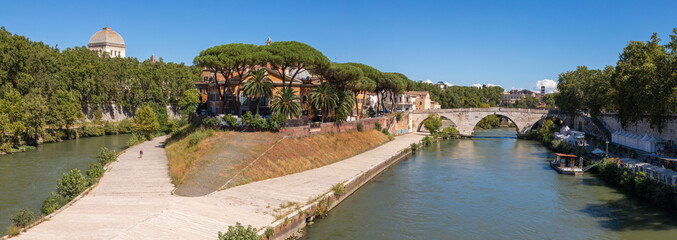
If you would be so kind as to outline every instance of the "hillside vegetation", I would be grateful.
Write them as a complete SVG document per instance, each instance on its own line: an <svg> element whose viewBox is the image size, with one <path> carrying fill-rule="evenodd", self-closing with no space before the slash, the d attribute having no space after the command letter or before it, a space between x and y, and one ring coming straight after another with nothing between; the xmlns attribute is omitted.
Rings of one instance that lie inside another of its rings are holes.
<svg viewBox="0 0 677 240"><path fill-rule="evenodd" d="M300 172L330 164L345 159L380 145L388 141L388 136L375 130L362 132L336 133L323 134L299 138L285 137L281 134L268 132L249 132L219 131L199 129L189 133L179 134L169 139L166 148L169 161L170 175L176 187L175 194L186 196L200 196L218 190L228 183L225 187L229 187Z"/></svg>

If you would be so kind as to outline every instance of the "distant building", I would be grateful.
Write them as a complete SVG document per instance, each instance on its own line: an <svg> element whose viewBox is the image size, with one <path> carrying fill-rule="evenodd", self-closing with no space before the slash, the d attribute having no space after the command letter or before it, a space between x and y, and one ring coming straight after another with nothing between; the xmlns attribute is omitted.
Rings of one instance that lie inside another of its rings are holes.
<svg viewBox="0 0 677 240"><path fill-rule="evenodd" d="M157 57L154 53L150 58L151 59L149 59L151 63L156 63L157 61Z"/></svg>
<svg viewBox="0 0 677 240"><path fill-rule="evenodd" d="M441 107L440 103L439 103L435 101L431 101L431 109L441 109Z"/></svg>
<svg viewBox="0 0 677 240"><path fill-rule="evenodd" d="M395 109L401 111L413 110L422 109L431 109L431 105L430 94L426 91L409 91L395 96ZM384 102L385 106L391 106L392 104L389 97L386 97Z"/></svg>
<svg viewBox="0 0 677 240"><path fill-rule="evenodd" d="M530 96L535 97L539 99L542 99L541 94L537 92L528 89L524 89L520 90L514 89L515 90L511 90L508 92L504 92L503 95L503 103L506 104L513 104L518 100L522 99L526 96Z"/></svg>
<svg viewBox="0 0 677 240"><path fill-rule="evenodd" d="M125 52L126 46L124 41L122 37L118 33L114 31L109 27L105 27L100 31L99 31L92 36L89 41L88 45L88 49L97 51L101 57L105 51L107 53L112 57L125 57Z"/></svg>
<svg viewBox="0 0 677 240"><path fill-rule="evenodd" d="M446 89L454 85L452 84L441 81L439 81L439 82L435 84L437 86L441 88L442 89Z"/></svg>

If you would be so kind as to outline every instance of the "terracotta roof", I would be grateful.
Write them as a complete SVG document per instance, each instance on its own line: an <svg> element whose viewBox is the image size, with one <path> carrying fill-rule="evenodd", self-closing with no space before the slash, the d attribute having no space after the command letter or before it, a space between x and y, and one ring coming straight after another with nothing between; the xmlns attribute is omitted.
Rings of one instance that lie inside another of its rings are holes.
<svg viewBox="0 0 677 240"><path fill-rule="evenodd" d="M578 156L570 154L554 153L558 156L563 157L570 157L575 158Z"/></svg>

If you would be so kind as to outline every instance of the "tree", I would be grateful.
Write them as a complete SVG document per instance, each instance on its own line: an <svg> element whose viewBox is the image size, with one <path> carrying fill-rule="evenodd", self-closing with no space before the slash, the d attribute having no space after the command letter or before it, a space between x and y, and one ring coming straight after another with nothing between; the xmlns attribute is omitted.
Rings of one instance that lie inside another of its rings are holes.
<svg viewBox="0 0 677 240"><path fill-rule="evenodd" d="M248 224L247 229L238 222L237 221L235 226L229 226L227 233L218 232L218 239L221 240L259 240L262 238L257 233L257 229L252 227L252 226Z"/></svg>
<svg viewBox="0 0 677 240"><path fill-rule="evenodd" d="M437 133L442 125L442 121L440 116L438 114L434 113L430 113L427 118L423 123L425 128L432 134L433 134Z"/></svg>
<svg viewBox="0 0 677 240"><path fill-rule="evenodd" d="M47 122L51 127L66 128L70 128L74 124L77 119L82 118L82 112L76 98L70 93L62 90L58 90L51 98L49 102L49 112L47 115Z"/></svg>
<svg viewBox="0 0 677 240"><path fill-rule="evenodd" d="M285 88L287 89L282 89L278 90L277 94L271 102L271 107L273 112L280 114L289 119L294 117L298 117L301 113L302 107L299 96L296 95L296 91L290 88Z"/></svg>
<svg viewBox="0 0 677 240"><path fill-rule="evenodd" d="M192 89L185 90L183 94L183 96L178 103L178 105L183 112L184 115L188 115L188 116L196 111L197 107L201 102L201 98L200 93L194 88L190 88Z"/></svg>
<svg viewBox="0 0 677 240"><path fill-rule="evenodd" d="M194 58L194 62L197 66L206 67L222 75L225 81L219 82L217 77L210 78L210 83L218 87L220 96L226 106L226 94L235 95L235 87L240 86L247 77L250 70L260 66L265 65L267 60L271 58L270 53L262 50L262 47L251 44L231 43L212 47L201 51L199 55ZM240 101L238 97L235 97L237 110L239 112Z"/></svg>
<svg viewBox="0 0 677 240"><path fill-rule="evenodd" d="M374 92L376 88L376 80L382 77L382 73L378 70L370 66L364 64L358 63L344 63L347 65L353 66L359 68L362 72L362 78L361 76L353 89L360 91L358 93L363 95L361 106L365 106L366 102L366 96L365 96L367 92ZM364 109L358 108L358 115L362 113ZM356 99L357 102L357 96Z"/></svg>
<svg viewBox="0 0 677 240"><path fill-rule="evenodd" d="M58 194L70 200L76 197L81 193L87 188L87 180L82 174L80 170L76 168L71 169L69 173L64 173L61 179L57 180L57 188L56 190Z"/></svg>
<svg viewBox="0 0 677 240"><path fill-rule="evenodd" d="M331 116L336 108L339 104L339 100L336 91L332 86L327 83L322 83L322 84L312 89L309 94L310 100L310 104L316 109L320 110L322 115L321 122L324 122L327 117Z"/></svg>
<svg viewBox="0 0 677 240"><path fill-rule="evenodd" d="M251 78L244 84L243 89L244 93L248 98L253 99L256 105L256 114L259 114L259 110L260 102L261 98L265 97L270 98L272 95L272 90L274 87L272 80L267 76L266 70L256 70L251 72Z"/></svg>
<svg viewBox="0 0 677 240"><path fill-rule="evenodd" d="M540 100L537 98L530 95L525 95L525 96L523 99L525 104L527 108L537 108L540 103Z"/></svg>
<svg viewBox="0 0 677 240"><path fill-rule="evenodd" d="M326 68L330 63L329 59L316 49L304 43L293 41L280 41L271 43L270 45L264 46L264 50L270 54L269 57L268 62L277 73L281 76L283 83L283 87L291 89L292 83L299 73L307 68L322 69ZM288 76L289 78L289 85L285 85Z"/></svg>
<svg viewBox="0 0 677 240"><path fill-rule="evenodd" d="M142 107L138 108L135 114L134 124L135 132L144 135L148 139L150 139L152 134L157 133L160 129L160 124L153 110L150 106L147 105Z"/></svg>
<svg viewBox="0 0 677 240"><path fill-rule="evenodd" d="M553 108L556 106L555 101L556 95L559 93L548 93L550 94L546 94L543 96L543 100L546 104L546 108Z"/></svg>
<svg viewBox="0 0 677 240"><path fill-rule="evenodd" d="M47 99L38 92L40 91L36 89L32 89L29 94L24 97L25 107L26 125L26 129L25 133L26 137L26 140L30 140L34 141L38 139L44 132L44 128L46 124L45 116L49 110L47 104Z"/></svg>
<svg viewBox="0 0 677 240"><path fill-rule="evenodd" d="M355 99L349 90L345 90L337 93L339 103L334 111L334 121L339 123L345 121L351 114L353 108L355 107L356 101Z"/></svg>

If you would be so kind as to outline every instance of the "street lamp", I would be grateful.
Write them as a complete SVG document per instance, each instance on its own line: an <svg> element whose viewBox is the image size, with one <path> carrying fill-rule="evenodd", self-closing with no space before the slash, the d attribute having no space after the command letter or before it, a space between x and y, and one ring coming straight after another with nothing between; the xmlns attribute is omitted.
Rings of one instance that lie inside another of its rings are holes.
<svg viewBox="0 0 677 240"><path fill-rule="evenodd" d="M608 148L609 142L607 139L606 144L606 157L608 158L609 157L608 154Z"/></svg>

